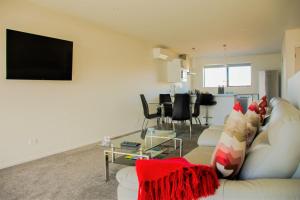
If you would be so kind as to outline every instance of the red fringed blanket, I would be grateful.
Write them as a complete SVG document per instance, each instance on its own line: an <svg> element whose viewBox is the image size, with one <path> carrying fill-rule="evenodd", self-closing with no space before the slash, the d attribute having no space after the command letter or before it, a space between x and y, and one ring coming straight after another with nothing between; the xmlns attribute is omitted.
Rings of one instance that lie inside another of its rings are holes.
<svg viewBox="0 0 300 200"><path fill-rule="evenodd" d="M153 159L149 160L136 160L136 170L139 182L138 200L192 200L197 199L200 197L205 197L213 194L218 187L219 183L216 173L210 166L202 165L197 165L189 163L186 159L182 158L170 158L172 159L157 160Z"/></svg>

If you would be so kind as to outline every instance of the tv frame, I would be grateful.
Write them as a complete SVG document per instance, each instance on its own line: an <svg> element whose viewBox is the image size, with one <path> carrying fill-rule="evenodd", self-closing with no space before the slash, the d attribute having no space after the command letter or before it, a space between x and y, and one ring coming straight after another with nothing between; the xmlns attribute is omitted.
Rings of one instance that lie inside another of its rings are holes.
<svg viewBox="0 0 300 200"><path fill-rule="evenodd" d="M73 79L73 41L66 40L52 37L30 33L27 32L10 29L6 29L6 79L9 80L45 80L62 81L72 81ZM70 57L71 61L70 72L70 79L62 79L46 78L15 78L8 76L8 65L9 67L8 58L8 48L9 48L8 44L8 40L7 36L9 31L17 32L26 34L31 35L35 37L40 37L50 39L57 40L68 43L71 45L71 52L72 52Z"/></svg>

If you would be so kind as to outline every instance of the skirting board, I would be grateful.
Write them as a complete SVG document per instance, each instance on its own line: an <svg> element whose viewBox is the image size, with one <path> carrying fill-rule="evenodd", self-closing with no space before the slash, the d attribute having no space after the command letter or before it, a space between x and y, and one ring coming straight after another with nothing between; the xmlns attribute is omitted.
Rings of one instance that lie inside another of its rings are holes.
<svg viewBox="0 0 300 200"><path fill-rule="evenodd" d="M101 143L101 140L97 141L92 141L85 144L81 144L73 145L73 146L57 150L46 152L48 153L44 153L37 156L29 156L22 159L7 163L3 165L0 164L0 170L3 169L21 164L44 158L55 155L61 153L72 153L75 151L79 151L85 149L90 148ZM112 137L112 139L126 135L133 133L135 133L142 130L136 130L138 131L134 131L127 133L123 134Z"/></svg>

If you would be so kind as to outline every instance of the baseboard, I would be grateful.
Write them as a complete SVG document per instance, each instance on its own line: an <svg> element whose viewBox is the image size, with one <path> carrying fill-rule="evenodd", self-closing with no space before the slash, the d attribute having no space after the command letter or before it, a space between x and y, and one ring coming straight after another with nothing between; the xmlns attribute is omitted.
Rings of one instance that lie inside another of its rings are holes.
<svg viewBox="0 0 300 200"><path fill-rule="evenodd" d="M76 145L70 147L64 148L57 150L47 152L37 156L30 156L26 158L15 161L10 162L4 165L1 165L0 163L0 170L3 169L23 164L37 160L51 156L62 153L65 153L84 150L84 149L89 148L95 145L100 144L101 140L97 140L99 141L92 141L84 144ZM112 139L117 138L124 136L141 131L142 130L136 130L138 131L134 131L127 133L122 134L112 137Z"/></svg>

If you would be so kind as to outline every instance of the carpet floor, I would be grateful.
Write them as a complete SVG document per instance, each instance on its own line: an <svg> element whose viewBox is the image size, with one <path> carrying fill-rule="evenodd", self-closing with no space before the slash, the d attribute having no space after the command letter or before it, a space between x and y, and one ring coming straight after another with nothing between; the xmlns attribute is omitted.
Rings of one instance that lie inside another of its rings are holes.
<svg viewBox="0 0 300 200"><path fill-rule="evenodd" d="M23 164L0 170L0 200L117 200L117 182L114 176L118 170L127 166L116 164L110 164L110 181L105 183L104 170L104 162L103 149L99 145L96 144L61 153L51 156ZM197 140L203 129L202 127L194 124L193 129L192 139L190 140L187 127L177 127L176 131L180 138L183 138L183 154L185 154L193 149L197 146ZM177 156L178 152L173 155L171 154L168 156Z"/></svg>

